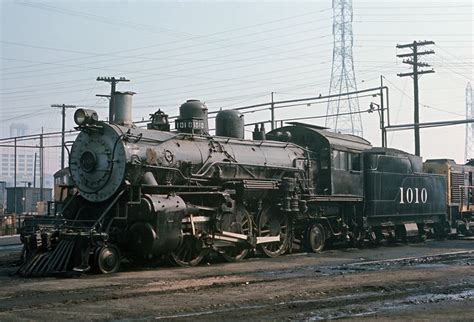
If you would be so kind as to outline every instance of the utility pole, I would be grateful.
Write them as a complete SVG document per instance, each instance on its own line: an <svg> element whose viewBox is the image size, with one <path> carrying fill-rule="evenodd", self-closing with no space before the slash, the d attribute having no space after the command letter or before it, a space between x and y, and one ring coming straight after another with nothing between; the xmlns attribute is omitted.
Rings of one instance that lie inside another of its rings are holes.
<svg viewBox="0 0 474 322"><path fill-rule="evenodd" d="M465 153L464 158L465 161L469 161L470 159L474 158L474 125L471 123L466 123L465 149ZM474 117L473 91L470 82L468 82L466 88L466 120L473 119Z"/></svg>
<svg viewBox="0 0 474 322"><path fill-rule="evenodd" d="M130 80L123 77L116 78L114 77L97 77L96 81L103 81L111 84L111 89L110 96L108 95L98 95L96 96L104 97L108 97L109 99L109 123L113 122L115 113L113 101L113 95L116 90L116 84L120 82L129 82Z"/></svg>
<svg viewBox="0 0 474 322"><path fill-rule="evenodd" d="M379 91L380 99L380 109L381 115L380 113L381 131L381 139L382 147L387 147L387 135L385 127L385 119L384 115L385 111L384 104L384 97L383 92L384 86L383 81L383 77L381 74L380 79L380 93Z"/></svg>
<svg viewBox="0 0 474 322"><path fill-rule="evenodd" d="M40 187L40 201L43 201L44 193L44 154L43 135L43 128L41 129L40 142Z"/></svg>
<svg viewBox="0 0 474 322"><path fill-rule="evenodd" d="M434 51L432 50L419 51L418 47L428 45L432 45L435 43L432 41L420 41L422 42L413 41L413 43L400 45L395 46L398 49L410 48L413 51L410 53L402 54L398 54L397 57L402 58L409 57L409 59L404 59L403 62L404 63L412 66L413 71L409 73L402 73L396 74L400 77L404 77L409 76L413 78L414 90L414 124L415 146L415 155L420 156L420 145L419 122L419 96L418 81L419 75L430 73L434 73L434 69L428 70L419 70L419 67L430 67L430 65L423 62L419 62L418 57L424 55L434 54Z"/></svg>
<svg viewBox="0 0 474 322"><path fill-rule="evenodd" d="M36 188L36 177L37 161L37 153L35 152L34 156L34 160L33 177L33 188Z"/></svg>
<svg viewBox="0 0 474 322"><path fill-rule="evenodd" d="M275 126L275 117L274 112L275 108L274 101L274 92L271 92L271 130L274 130Z"/></svg>
<svg viewBox="0 0 474 322"><path fill-rule="evenodd" d="M14 199L14 212L16 216L17 210L17 139L15 136L14 141Z"/></svg>
<svg viewBox="0 0 474 322"><path fill-rule="evenodd" d="M66 114L65 112L66 108L76 108L76 106L75 105L57 104L52 104L51 107L60 108L62 109L62 133L61 152L61 169L64 169L65 157L65 131L65 118Z"/></svg>

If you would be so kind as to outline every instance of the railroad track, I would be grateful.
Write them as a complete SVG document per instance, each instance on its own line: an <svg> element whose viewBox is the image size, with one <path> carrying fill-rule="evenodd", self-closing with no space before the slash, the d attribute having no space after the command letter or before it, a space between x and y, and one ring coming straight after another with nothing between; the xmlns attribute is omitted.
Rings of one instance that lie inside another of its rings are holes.
<svg viewBox="0 0 474 322"><path fill-rule="evenodd" d="M22 246L19 235L10 235L6 236L0 236L0 252L10 252L21 251L22 247Z"/></svg>
<svg viewBox="0 0 474 322"><path fill-rule="evenodd" d="M0 247L0 252L8 252L17 251L21 251L22 247L22 244L20 243L16 244L2 245Z"/></svg>
<svg viewBox="0 0 474 322"><path fill-rule="evenodd" d="M296 319L327 319L389 313L431 304L433 300L443 304L452 302L468 304L474 300L474 278L468 274L470 266L474 263L474 251L468 242L446 241L440 242L436 241L424 247L413 245L346 251L324 252L320 255L299 253L276 259L257 258L235 264L199 266L195 268L177 268L159 267L142 271L125 271L113 276L84 276L79 279L26 279L18 289L18 279L4 275L0 292L0 320L37 317L38 310L44 315L58 320L71 319L120 319L149 320L154 319L179 320L224 320L238 317L249 320L259 316L277 320L289 317ZM93 307L108 307L107 312ZM127 305L131 310L123 311L123 305Z"/></svg>

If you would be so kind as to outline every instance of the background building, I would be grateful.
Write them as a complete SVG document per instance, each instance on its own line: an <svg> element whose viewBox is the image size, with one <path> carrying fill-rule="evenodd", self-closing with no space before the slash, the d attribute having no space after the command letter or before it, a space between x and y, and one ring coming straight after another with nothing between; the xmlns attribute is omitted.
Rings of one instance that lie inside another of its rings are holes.
<svg viewBox="0 0 474 322"><path fill-rule="evenodd" d="M7 198L6 191L6 182L4 181L0 181L0 215L3 215L4 211L6 207L6 202Z"/></svg>
<svg viewBox="0 0 474 322"><path fill-rule="evenodd" d="M16 186L26 186L30 184L34 187L39 187L40 183L40 165L39 140L37 138L29 140L22 140L17 142L16 157ZM0 181L5 181L8 187L14 187L15 165L15 151L13 143L9 144L12 147L0 147ZM57 171L60 167L60 156L57 149L49 149L45 149L44 170L44 187L53 188L53 173ZM10 127L9 137L20 137L28 134L28 125L21 123L12 123ZM57 138L52 139L44 139L44 146L53 145L57 145Z"/></svg>
<svg viewBox="0 0 474 322"><path fill-rule="evenodd" d="M25 187L10 187L6 188L7 192L7 207L6 211L9 213L14 213L18 214L25 213L37 213L37 202L41 200L41 188ZM43 191L43 202L52 201L52 189L46 188Z"/></svg>

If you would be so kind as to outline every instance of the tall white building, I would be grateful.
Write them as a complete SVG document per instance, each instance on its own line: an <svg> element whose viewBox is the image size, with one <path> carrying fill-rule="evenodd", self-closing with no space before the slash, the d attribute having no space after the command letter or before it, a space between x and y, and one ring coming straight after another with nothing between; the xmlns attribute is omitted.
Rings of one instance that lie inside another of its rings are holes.
<svg viewBox="0 0 474 322"><path fill-rule="evenodd" d="M36 187L40 187L40 171L39 148L23 147L22 146L38 146L38 140L29 140L27 141L18 141L17 146L17 157L16 162L17 178L16 182L17 186L28 186L28 182L33 186L35 173L35 160L36 162ZM0 147L0 181L5 181L9 187L14 186L15 164L15 153L13 147ZM44 188L51 188L53 184L52 174L60 168L60 158L56 150L50 149L45 149L44 184ZM10 137L15 137L27 135L28 127L25 123L14 123L10 125Z"/></svg>

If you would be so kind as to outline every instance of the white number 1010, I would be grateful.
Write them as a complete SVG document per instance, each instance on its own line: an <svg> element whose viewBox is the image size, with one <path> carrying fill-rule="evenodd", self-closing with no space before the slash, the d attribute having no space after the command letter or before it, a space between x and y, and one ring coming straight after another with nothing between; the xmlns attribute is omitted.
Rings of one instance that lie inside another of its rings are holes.
<svg viewBox="0 0 474 322"><path fill-rule="evenodd" d="M404 204L406 203L410 204L414 203L417 204L421 203L425 204L427 201L428 194L426 188L422 188L421 190L418 188L406 188L400 187L400 204Z"/></svg>

